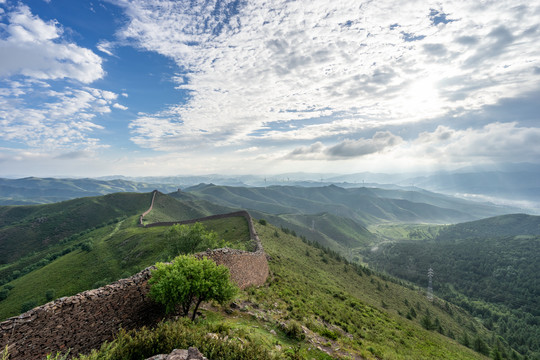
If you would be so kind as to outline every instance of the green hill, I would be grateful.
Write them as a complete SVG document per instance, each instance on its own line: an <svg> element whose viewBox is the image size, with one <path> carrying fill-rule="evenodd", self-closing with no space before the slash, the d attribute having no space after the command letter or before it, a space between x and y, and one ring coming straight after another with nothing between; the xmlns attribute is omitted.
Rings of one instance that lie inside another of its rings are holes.
<svg viewBox="0 0 540 360"><path fill-rule="evenodd" d="M306 214L329 213L339 216L351 218L364 226L372 224L392 222L415 223L454 223L491 216L503 214L503 210L498 207L471 202L425 191L386 190L371 188L351 188L347 189L335 186L312 187L276 186L253 188L207 185L201 185L184 190L212 202L226 206L259 211L275 215L286 214Z"/></svg>
<svg viewBox="0 0 540 360"><path fill-rule="evenodd" d="M28 206L0 206L0 264L13 262L34 252L38 252L82 232L88 231L125 217L141 213L148 208L151 198L151 194L124 193L118 193L99 197L83 198L52 204Z"/></svg>
<svg viewBox="0 0 540 360"><path fill-rule="evenodd" d="M540 280L538 273L538 264L540 264L540 217L518 214L491 218L478 221L448 226L440 229L440 234L431 240L421 241L403 241L381 244L376 250L364 251L364 258L374 268L413 282L421 286L426 286L428 269L432 267L435 273L434 290L436 294L465 308L480 318L490 328L507 340L515 349L535 359L540 358Z"/></svg>
<svg viewBox="0 0 540 360"><path fill-rule="evenodd" d="M368 269L348 261L336 251L321 247L320 243L346 254L348 249L364 248L373 241L373 235L355 220L326 213L304 214L291 213L274 215L252 212L254 216L277 222L278 227L262 222L255 225L270 260L271 276L265 286L240 292L235 309L207 307L206 319L195 325L167 324L160 327L179 326L186 332L217 332L226 336L240 338L245 347L256 346L278 358L288 357L326 359L330 357L378 359L482 359L487 355L499 353L508 358L514 355L504 336L512 335L496 331L495 325L475 319L477 308L469 306L475 302L462 293L449 299L471 310L472 314L446 300L427 301L424 290L386 276L377 275ZM46 216L51 209L56 209L56 218L67 221L71 214L78 217L82 209L103 209L98 220L92 218L93 227L66 235L49 232L49 236L59 240L0 267L1 292L5 295L0 301L0 319L18 314L22 307L36 306L53 298L70 295L126 277L158 261L169 259L172 255L165 235L167 227L144 228L137 226L138 215L149 207L151 194L116 194L102 197L79 199L69 202L44 206L1 208L6 215L2 229L32 223L37 215ZM194 193L174 192L171 196L158 193L151 213L147 215L146 222L175 220L226 211L226 207L201 200ZM244 217L205 221L206 227L217 232L219 237L233 246L242 248L250 238ZM119 357L104 355L98 358L121 358L132 340L119 340L114 351ZM136 339L155 336L160 337L159 330L142 330ZM119 202L127 209L139 209L133 215L121 214ZM305 232L300 239L292 226ZM323 192L317 199L322 202L326 196ZM200 343L203 352L208 343ZM106 213L111 215L107 222Z"/></svg>
<svg viewBox="0 0 540 360"><path fill-rule="evenodd" d="M462 239L480 237L490 237L513 236L521 235L525 236L529 235L534 236L540 235L540 217L526 214L510 214L469 222L452 225L447 227L442 230L438 237L440 239L444 239L457 238Z"/></svg>
<svg viewBox="0 0 540 360"><path fill-rule="evenodd" d="M6 298L0 301L0 320L19 314L24 303L38 305L49 301L47 292L52 293L54 298L72 295L85 290L105 285L118 279L127 277L159 261L168 261L175 255L166 237L169 227L158 227L144 228L137 226L138 216L134 216L114 224L105 226L89 232L66 244L58 256L45 262L38 263L34 270L5 283L3 288L9 290ZM231 218L205 221L203 225L209 230L216 231L219 238L230 247L242 249L246 249L250 244L249 228L244 217ZM11 270L10 266L5 270Z"/></svg>
<svg viewBox="0 0 540 360"><path fill-rule="evenodd" d="M167 353L176 347L196 346L210 358L229 359L371 359L487 359L484 355L462 345L455 339L470 339L469 347L475 342L484 346L483 351L488 353L490 333L473 318L458 308L443 301L429 302L422 293L371 273L368 269L349 263L333 252L315 247L292 235L270 225L256 224L257 231L270 258L271 276L266 285L258 288L249 288L239 294L233 307L206 306L203 317L194 325L181 320L170 320L152 329L144 329L119 335L119 339L84 359L143 359L159 353ZM416 316L409 316L412 311Z"/></svg>

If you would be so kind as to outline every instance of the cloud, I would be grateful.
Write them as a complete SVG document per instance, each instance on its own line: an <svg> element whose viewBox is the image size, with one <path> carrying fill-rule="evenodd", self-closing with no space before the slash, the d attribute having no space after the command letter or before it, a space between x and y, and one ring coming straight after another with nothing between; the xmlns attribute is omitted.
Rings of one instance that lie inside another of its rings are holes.
<svg viewBox="0 0 540 360"><path fill-rule="evenodd" d="M362 157L367 155L379 153L392 148L400 144L404 139L387 131L382 132L376 132L372 138L367 139L363 138L355 140L348 139L329 147L325 146L322 142L317 142L309 146L297 148L285 156L285 158L294 159L315 159L319 160L324 159L328 160L339 159L346 159Z"/></svg>
<svg viewBox="0 0 540 360"><path fill-rule="evenodd" d="M20 75L42 80L70 78L86 83L102 78L104 74L101 58L88 49L80 47L75 44L62 41L62 29L57 22L53 21L46 22L31 13L29 7L20 4L16 9L7 15L8 23L4 26L0 41L0 50L3 54L0 58L0 77Z"/></svg>
<svg viewBox="0 0 540 360"><path fill-rule="evenodd" d="M67 160L74 160L83 159L91 157L92 153L88 151L75 151L71 152L63 153L54 157L54 159Z"/></svg>
<svg viewBox="0 0 540 360"><path fill-rule="evenodd" d="M98 50L110 56L115 56L111 49L113 49L115 45L112 43L106 40L102 40L96 46Z"/></svg>
<svg viewBox="0 0 540 360"><path fill-rule="evenodd" d="M392 148L398 144L403 140L398 136L396 136L387 131L383 132L378 132L370 139L346 140L327 149L326 152L331 158L345 158L358 157L380 152L388 148Z"/></svg>
<svg viewBox="0 0 540 360"><path fill-rule="evenodd" d="M99 124L98 116L111 112L111 107L123 106L115 103L118 95L113 92L88 86L88 84L104 76L101 58L90 50L82 47L66 39L61 25L55 20L45 21L33 14L27 5L18 5L10 9L1 20L0 45L0 80L0 140L24 146L37 152L42 151L59 151L75 154L82 151L107 147L94 135L105 128Z"/></svg>
<svg viewBox="0 0 540 360"><path fill-rule="evenodd" d="M126 110L129 108L125 106L118 103L114 103L113 106L115 108L122 110Z"/></svg>
<svg viewBox="0 0 540 360"><path fill-rule="evenodd" d="M318 123L348 118L359 122L351 131L361 127L376 128L395 123L407 124L439 118L453 112L475 111L506 97L513 97L539 87L533 64L540 60L540 51L537 46L538 33L528 31L540 21L533 5L493 1L480 8L472 3L449 1L441 5L435 2L408 2L395 11L395 3L390 1L367 2L347 1L336 3L321 1L302 3L275 0L266 2L209 1L195 5L177 1L117 0L130 20L118 33L119 41L129 41L143 49L156 52L174 60L181 74L172 75L179 87L190 95L188 102L165 109L154 115L170 114L167 121L145 123L136 118L132 123L133 140L139 145L162 150L185 145L182 141L171 142L169 134L163 140L159 134L170 133L199 142L205 138L221 146L244 143L260 136L282 138L305 127L313 134L310 120L321 119ZM296 122L299 126L276 130L283 122ZM163 126L165 131L157 131L156 126Z"/></svg>
<svg viewBox="0 0 540 360"><path fill-rule="evenodd" d="M24 143L27 147L46 149L83 149L104 147L97 138L93 138L89 135L97 130L103 130L102 126L92 122L96 115L111 112L110 107L115 98L115 94L111 92L88 87L80 89L67 88L60 92L51 90L27 88L23 91L29 92L28 96L6 97L0 97L0 124L3 130L0 134L0 139L12 142ZM34 104L30 104L26 101L34 96L34 91L40 96L47 96L49 100Z"/></svg>

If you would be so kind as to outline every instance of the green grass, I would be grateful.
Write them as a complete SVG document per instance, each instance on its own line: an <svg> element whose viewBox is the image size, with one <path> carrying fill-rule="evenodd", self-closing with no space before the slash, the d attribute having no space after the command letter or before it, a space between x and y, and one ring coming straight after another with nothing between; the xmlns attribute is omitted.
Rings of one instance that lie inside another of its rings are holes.
<svg viewBox="0 0 540 360"><path fill-rule="evenodd" d="M414 240L426 240L435 238L445 226L444 225L412 224L380 224L376 225L368 226L369 231L376 235L379 239L379 241L391 241Z"/></svg>
<svg viewBox="0 0 540 360"><path fill-rule="evenodd" d="M139 214L146 210L150 204L151 194L120 193L103 196L77 199L54 204L27 206L0 206L0 263L11 263L34 252L44 250L70 237L95 228L100 227L112 222L117 218ZM6 274L0 274L1 279Z"/></svg>
<svg viewBox="0 0 540 360"><path fill-rule="evenodd" d="M437 318L444 329L454 331L458 336L464 331L473 339L475 334L488 334L471 316L456 307L439 302L430 303L420 291L406 287L375 275L365 268L347 263L335 253L316 248L291 235L286 234L269 224L265 226L256 224L259 235L270 258L270 276L266 284L258 288L249 288L241 292L235 300L236 307L221 307L216 304L206 304L203 317L194 324L182 319L163 323L154 328L120 333L115 341L105 344L101 349L82 359L144 359L158 353L167 353L176 348L198 347L208 358L233 359L253 358L262 359L348 359L355 356L365 359L485 359L485 357L436 332L423 329L419 319L429 313L433 319ZM404 317L411 307L416 307L417 317L410 320Z"/></svg>
<svg viewBox="0 0 540 360"><path fill-rule="evenodd" d="M92 251L85 251L79 248L54 260L47 265L14 280L6 284L13 286L7 298L0 302L0 320L19 314L23 303L34 300L39 304L45 303L47 290L54 289L56 298L75 294L85 290L105 285L118 279L127 277L159 261L168 261L178 254L172 254L164 235L169 227L162 227L142 228L135 225L138 217L134 216L119 223L106 226L88 233L77 239L77 243L91 243ZM245 250L251 250L253 246L250 241L248 225L246 219L241 217L211 220L203 223L207 229L217 232L219 239L223 239L230 247Z"/></svg>

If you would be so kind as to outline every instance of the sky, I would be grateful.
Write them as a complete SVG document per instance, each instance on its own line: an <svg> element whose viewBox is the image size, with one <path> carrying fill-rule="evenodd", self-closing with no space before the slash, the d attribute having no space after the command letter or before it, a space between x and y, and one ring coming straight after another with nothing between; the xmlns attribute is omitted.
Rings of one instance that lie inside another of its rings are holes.
<svg viewBox="0 0 540 360"><path fill-rule="evenodd" d="M489 164L540 163L540 0L419 1L363 0L259 1L105 0L40 0L24 1L0 0L0 177L45 176L95 177L109 175L142 176L224 174L270 174L290 172L330 172L334 173L431 171Z"/></svg>

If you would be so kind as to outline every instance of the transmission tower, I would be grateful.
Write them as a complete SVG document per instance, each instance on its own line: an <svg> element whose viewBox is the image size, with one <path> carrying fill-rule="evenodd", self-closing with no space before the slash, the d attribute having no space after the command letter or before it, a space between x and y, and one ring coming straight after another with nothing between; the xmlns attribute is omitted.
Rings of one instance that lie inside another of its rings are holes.
<svg viewBox="0 0 540 360"><path fill-rule="evenodd" d="M430 267L428 271L428 285L427 294L427 298L429 301L433 301L433 295L432 280L434 273L433 269Z"/></svg>

